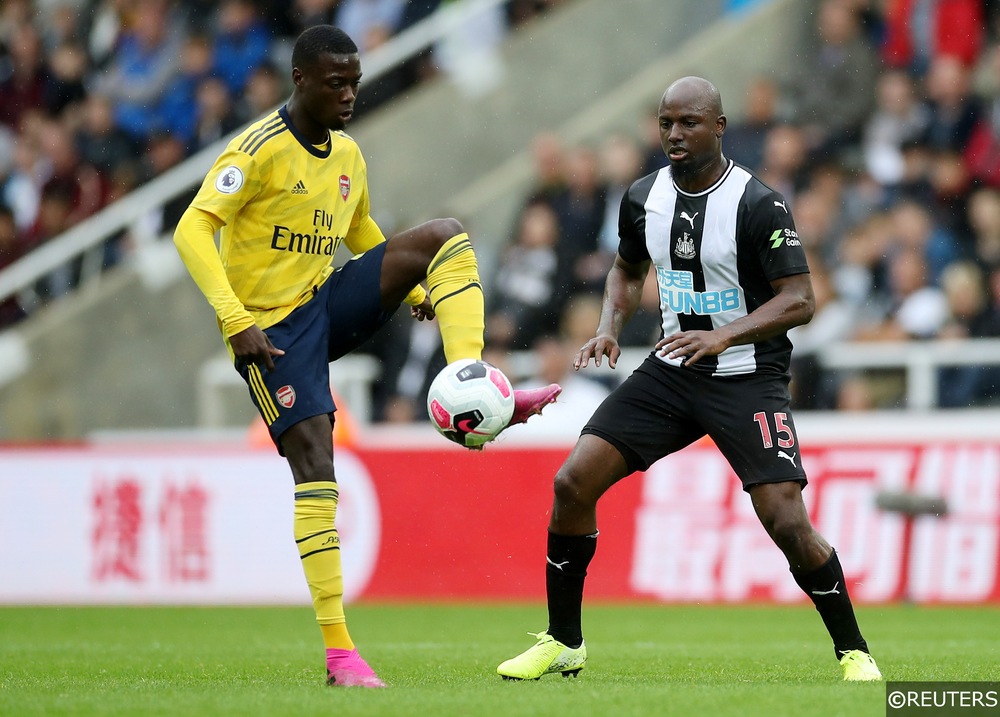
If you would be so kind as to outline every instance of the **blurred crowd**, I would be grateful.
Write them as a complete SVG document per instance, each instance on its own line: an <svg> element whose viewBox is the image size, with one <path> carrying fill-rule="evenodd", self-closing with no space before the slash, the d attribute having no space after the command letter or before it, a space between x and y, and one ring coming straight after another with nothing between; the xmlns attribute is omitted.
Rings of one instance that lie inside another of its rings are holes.
<svg viewBox="0 0 1000 717"><path fill-rule="evenodd" d="M742 98L722 98L744 110L730 123L723 140L724 155L749 168L788 199L809 258L818 307L811 324L793 329L793 404L802 409L868 410L906 405L902 371L828 371L819 359L820 350L839 341L909 341L916 352L923 340L972 337L1000 337L1000 3L975 0L814 0L814 26L802 55L789 58L789 74L756 77ZM525 380L530 384L587 380L585 374L571 376L570 359L596 328L603 283L617 247L617 217L620 197L631 182L665 164L653 110L633 134L611 134L594 143L566 146L555 133L541 132L534 139L535 186L526 198L488 285L487 343L489 355L503 366L512 351L535 351L538 370ZM964 366L940 370L938 405L946 408L1000 403L1000 367ZM651 349L660 334L655 280L650 278L639 310L622 337L622 346ZM422 395L423 386L402 403ZM398 395L388 404L398 410Z"/></svg>
<svg viewBox="0 0 1000 717"><path fill-rule="evenodd" d="M723 154L753 170L788 199L809 258L818 306L812 323L794 330L793 396L798 408L859 410L903 405L904 390L898 377L866 371L830 372L818 358L823 348L841 340L917 341L937 338L1000 337L1000 0L807 0L815 6L810 40L777 75L756 77L743 96L722 98L736 108L723 140ZM343 26L366 52L435 10L443 0L5 0L0 11L0 268L203 147L280 103L289 90L286 69L293 39L304 28L323 21ZM487 285L487 357L504 367L517 352L534 352L529 374L509 368L523 383L581 382L572 393L593 404L609 387L571 372L569 359L596 328L603 282L616 251L618 202L630 182L665 165L653 107L631 133L612 133L592 143L567 145L555 132L540 131L531 145L536 175ZM402 312L369 349L382 361L383 376L374 389L375 418L386 422L420 419L427 382L444 363L435 326L411 322ZM997 367L969 366L941 370L939 406L990 405L1000 401ZM442 59L426 53L372 85L361 95L360 114L440 70ZM621 338L624 347L650 349L660 333L655 281L650 280L639 311ZM519 26L557 1L512 0L504 6L504 26ZM74 285L72 268L39 287L39 296L57 295ZM16 320L27 308L11 301L0 307L0 325ZM175 220L189 199L181 196L159 219L165 227ZM106 262L117 261L127 237L108 246ZM732 9L759 1L731 0Z"/></svg>
<svg viewBox="0 0 1000 717"><path fill-rule="evenodd" d="M423 19L451 0L3 0L0 4L0 269L201 149L276 107L291 91L288 68L294 39L305 28L322 23L339 25L367 52ZM439 71L435 52L427 51L386 76L366 84L356 109L357 117ZM81 267L69 266L45 278L34 290L0 304L0 328L24 317L35 305L73 289ZM510 0L498 7L493 19L500 32L524 23L563 0ZM192 196L184 194L141 225L142 234L155 237L175 223ZM115 264L137 238L125 232L105 247L104 264Z"/></svg>

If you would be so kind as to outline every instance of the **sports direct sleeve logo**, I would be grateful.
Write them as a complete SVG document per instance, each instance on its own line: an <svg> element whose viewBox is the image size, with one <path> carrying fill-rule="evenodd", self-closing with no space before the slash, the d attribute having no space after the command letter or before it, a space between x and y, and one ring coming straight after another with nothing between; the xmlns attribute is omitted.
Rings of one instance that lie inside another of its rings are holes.
<svg viewBox="0 0 1000 717"><path fill-rule="evenodd" d="M789 246L800 246L801 244L797 232L792 229L787 228L783 229L775 229L769 239L771 249L775 249L783 243Z"/></svg>

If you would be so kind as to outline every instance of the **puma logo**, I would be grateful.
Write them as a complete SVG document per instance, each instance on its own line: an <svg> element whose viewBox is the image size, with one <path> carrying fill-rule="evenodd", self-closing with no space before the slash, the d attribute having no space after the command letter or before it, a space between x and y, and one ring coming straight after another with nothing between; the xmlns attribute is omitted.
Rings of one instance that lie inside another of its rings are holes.
<svg viewBox="0 0 1000 717"><path fill-rule="evenodd" d="M837 589L839 585L839 581L834 584L832 589L825 591L811 591L811 594L818 596L822 596L836 594L841 594Z"/></svg>
<svg viewBox="0 0 1000 717"><path fill-rule="evenodd" d="M790 455L780 449L777 454L778 457L788 460L795 467L795 455L794 453Z"/></svg>
<svg viewBox="0 0 1000 717"><path fill-rule="evenodd" d="M693 231L694 227L694 221L700 212L696 212L693 216L688 215L686 211L682 211L680 214L680 218L687 220L690 224Z"/></svg>
<svg viewBox="0 0 1000 717"><path fill-rule="evenodd" d="M773 202L775 207L776 206L782 208L785 212L787 215L788 211L785 202L780 202L776 200Z"/></svg>
<svg viewBox="0 0 1000 717"><path fill-rule="evenodd" d="M546 555L546 560L548 564L552 566L561 571L563 571L563 566L567 565L569 562L568 560L563 562L557 563L553 561Z"/></svg>

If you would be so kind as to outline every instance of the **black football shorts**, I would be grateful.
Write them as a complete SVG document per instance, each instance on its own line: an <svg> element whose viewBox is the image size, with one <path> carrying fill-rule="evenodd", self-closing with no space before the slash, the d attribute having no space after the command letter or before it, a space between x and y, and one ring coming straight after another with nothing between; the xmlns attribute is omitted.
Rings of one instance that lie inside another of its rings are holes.
<svg viewBox="0 0 1000 717"><path fill-rule="evenodd" d="M805 487L807 480L801 462L801 452L791 413L787 376L759 374L735 377L714 377L664 363L651 354L598 408L581 432L601 437L616 447L625 459L630 472L647 469L656 461L687 446L707 434L714 441L742 482L744 490L761 483L795 481Z"/></svg>

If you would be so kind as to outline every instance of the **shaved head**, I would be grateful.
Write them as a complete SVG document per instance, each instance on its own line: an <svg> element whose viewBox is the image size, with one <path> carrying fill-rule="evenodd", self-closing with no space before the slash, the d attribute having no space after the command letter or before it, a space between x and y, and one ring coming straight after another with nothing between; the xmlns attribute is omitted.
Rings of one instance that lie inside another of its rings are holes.
<svg viewBox="0 0 1000 717"><path fill-rule="evenodd" d="M726 165L721 149L727 119L723 113L720 92L712 83L700 77L688 76L673 82L663 94L658 111L661 144L670 163L672 179L685 191L698 191L710 185L722 174Z"/></svg>
<svg viewBox="0 0 1000 717"><path fill-rule="evenodd" d="M673 102L679 102L689 106L698 108L717 117L723 114L721 95L716 86L704 78L693 76L689 76L678 79L666 89L660 103Z"/></svg>

